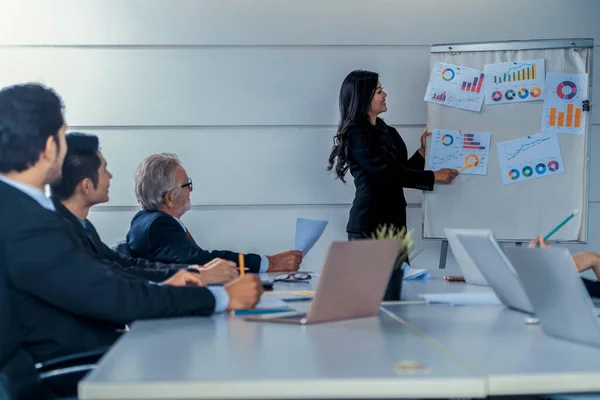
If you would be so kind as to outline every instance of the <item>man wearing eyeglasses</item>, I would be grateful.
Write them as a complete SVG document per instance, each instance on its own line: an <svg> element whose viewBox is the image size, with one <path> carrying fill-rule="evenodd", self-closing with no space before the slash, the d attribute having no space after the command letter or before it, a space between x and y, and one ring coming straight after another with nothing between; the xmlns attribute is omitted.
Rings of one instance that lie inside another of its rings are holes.
<svg viewBox="0 0 600 400"><path fill-rule="evenodd" d="M136 196L143 209L134 216L126 239L132 255L162 262L176 263L205 264L217 257L234 262L238 262L238 253L226 250L209 251L202 248L194 239L180 218L191 208L190 195L193 189L192 181L188 176L176 154L162 153L149 156L139 165L136 174ZM290 250L271 256L263 256L249 253L244 255L244 265L252 272L298 271L303 256L300 251Z"/></svg>
<svg viewBox="0 0 600 400"><path fill-rule="evenodd" d="M93 224L87 218L91 207L109 201L109 189L112 175L107 168L107 163L100 150L98 136L76 132L66 135L68 150L62 168L62 179L51 185L52 199L57 212L79 235L83 246L93 256L115 271L151 281L177 286L218 283L225 283L237 277L237 271L234 264L225 260L215 260L209 265L204 266L181 264L167 264L152 262L142 258L127 257L111 249L103 243Z"/></svg>

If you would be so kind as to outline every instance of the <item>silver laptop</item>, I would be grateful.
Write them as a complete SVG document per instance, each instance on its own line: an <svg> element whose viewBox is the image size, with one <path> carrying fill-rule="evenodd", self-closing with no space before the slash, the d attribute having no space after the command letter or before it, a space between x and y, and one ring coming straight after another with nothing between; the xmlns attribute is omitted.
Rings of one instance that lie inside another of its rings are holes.
<svg viewBox="0 0 600 400"><path fill-rule="evenodd" d="M448 228L444 229L449 246L461 271L466 283L474 285L485 286L490 286L479 270L476 264L465 249L461 242L457 239L457 234L463 233L474 232L474 230L458 229L453 229Z"/></svg>
<svg viewBox="0 0 600 400"><path fill-rule="evenodd" d="M245 320L299 324L309 324L372 316L377 314L394 265L400 249L400 242L396 240L355 240L347 242L333 242L329 248L313 300L307 312L296 311L250 316Z"/></svg>
<svg viewBox="0 0 600 400"><path fill-rule="evenodd" d="M486 280L501 302L508 308L529 314L534 314L534 309L513 267L498 244L490 230L466 230L456 234L458 239L475 263Z"/></svg>
<svg viewBox="0 0 600 400"><path fill-rule="evenodd" d="M572 260L570 252L566 248L557 247L553 248L518 248L506 249L506 254L516 270L524 288L535 308L536 314L545 333L550 336L590 345L600 347L600 322L597 316L598 311L595 307L580 277Z"/></svg>

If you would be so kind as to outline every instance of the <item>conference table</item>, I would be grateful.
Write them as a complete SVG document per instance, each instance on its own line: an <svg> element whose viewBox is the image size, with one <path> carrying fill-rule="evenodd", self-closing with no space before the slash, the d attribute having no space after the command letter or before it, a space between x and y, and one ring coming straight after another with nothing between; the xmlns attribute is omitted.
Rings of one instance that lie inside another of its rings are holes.
<svg viewBox="0 0 600 400"><path fill-rule="evenodd" d="M477 374L485 376L489 395L547 394L571 392L600 392L600 349L553 338L545 335L539 324L528 324L526 314L510 310L503 306L482 306L454 307L439 305L392 304L384 306L408 327L431 339L451 352ZM420 293L466 292L492 291L488 288L458 283L450 283L440 279L409 284L408 298L416 299Z"/></svg>
<svg viewBox="0 0 600 400"><path fill-rule="evenodd" d="M426 304L419 295L429 293L486 292L489 288L435 279L404 281L402 302L383 302L378 316L306 326L245 321L243 317L231 314L158 320L136 321L130 329L99 362L97 368L79 383L80 399L306 399L463 398L484 398L488 396L590 392L600 392L600 350L548 337L542 331L540 325L525 324L526 315L498 306L475 306L453 307L437 304ZM287 297L294 292L314 291L318 281L318 274L306 283L275 282L274 291L263 296ZM310 301L290 302L295 308L308 308Z"/></svg>

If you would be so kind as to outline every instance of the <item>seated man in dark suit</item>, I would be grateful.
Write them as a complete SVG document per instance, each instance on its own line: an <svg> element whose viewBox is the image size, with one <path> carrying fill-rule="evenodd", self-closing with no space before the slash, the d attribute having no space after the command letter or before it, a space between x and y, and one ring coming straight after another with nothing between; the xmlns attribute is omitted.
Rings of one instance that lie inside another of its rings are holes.
<svg viewBox="0 0 600 400"><path fill-rule="evenodd" d="M93 350L112 344L119 336L115 326L143 319L196 315L203 316L228 309L253 308L259 300L262 292L262 283L255 275L249 274L223 286L214 287L158 285L138 278L119 274L90 255L80 244L79 235L56 213L53 202L44 195L44 186L60 180L63 161L67 151L62 101L54 91L37 84L10 86L0 90L0 221L0 271L5 274L11 303L16 307L13 314L20 327L23 348L38 362L70 354Z"/></svg>
<svg viewBox="0 0 600 400"><path fill-rule="evenodd" d="M52 199L57 212L65 218L81 236L83 244L95 258L114 268L123 270L130 274L149 280L170 284L174 283L179 284L182 280L190 277L186 274L175 274L182 269L190 269L200 275L200 279L206 284L227 282L237 277L238 273L235 264L229 261L217 259L210 262L214 264L203 268L196 265L178 264L166 264L154 262L138 258L126 257L106 246L101 240L94 226L87 218L90 208L95 205L109 201L109 188L112 175L107 169L107 163L99 148L99 141L97 136L80 133L71 133L66 136L68 150L63 164L61 180L51 185Z"/></svg>
<svg viewBox="0 0 600 400"><path fill-rule="evenodd" d="M134 216L127 237L127 241L133 256L150 259L155 261L197 264L204 264L217 257L237 262L239 253L225 250L208 251L199 246L181 220L182 216L191 208L190 194L193 188L192 183L177 156L173 154L163 153L147 157L138 167L136 174L136 196L143 209ZM298 271L302 258L302 252L291 250L271 256L262 256L255 254L245 254L244 265L252 272Z"/></svg>

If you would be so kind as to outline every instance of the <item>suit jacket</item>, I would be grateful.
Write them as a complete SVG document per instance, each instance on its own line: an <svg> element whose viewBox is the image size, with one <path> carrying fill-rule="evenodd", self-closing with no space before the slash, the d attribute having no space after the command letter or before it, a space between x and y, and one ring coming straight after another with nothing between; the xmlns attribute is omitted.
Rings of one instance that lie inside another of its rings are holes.
<svg viewBox="0 0 600 400"><path fill-rule="evenodd" d="M50 394L45 392L44 388L35 380L40 376L34 367L35 363L31 357L22 347L19 326L14 314L14 308L10 301L7 283L6 269L0 268L0 398L23 399L51 399Z"/></svg>
<svg viewBox="0 0 600 400"><path fill-rule="evenodd" d="M83 245L93 257L110 267L116 270L120 270L130 275L156 282L161 282L169 278L181 269L186 269L190 265L182 264L168 264L153 262L140 258L127 257L111 249L103 243L100 237L92 223L86 219L87 231L83 226L78 218L73 214L59 201L53 198L53 202L56 208L57 213L65 219L80 236Z"/></svg>
<svg viewBox="0 0 600 400"><path fill-rule="evenodd" d="M423 190L433 190L434 182L434 175L432 171L424 171L425 161L421 155L417 152L409 159L406 145L396 130L378 119L375 126L367 122L353 125L346 131L348 147L347 163L356 188L354 201L350 211L349 220L346 228L347 232L370 235L380 224L392 224L399 228L406 226L406 203L403 188L413 188Z"/></svg>
<svg viewBox="0 0 600 400"><path fill-rule="evenodd" d="M11 306L8 292L6 272L5 270L0 269L0 370L8 363L17 352L21 345L18 327L13 315L14 311Z"/></svg>
<svg viewBox="0 0 600 400"><path fill-rule="evenodd" d="M238 263L238 253L225 250L208 251L201 248L186 232L177 220L167 214L160 211L148 211L142 210L135 215L131 223L130 229L127 235L127 241L133 256L160 262L171 263L197 264L203 265L216 258L224 259ZM260 272L261 256L250 253L245 255L245 266L252 272Z"/></svg>
<svg viewBox="0 0 600 400"><path fill-rule="evenodd" d="M206 288L161 286L138 279L130 279L117 274L89 254L80 244L79 235L55 212L45 209L29 196L7 184L0 181L0 222L0 267L7 275L7 283L10 300L14 307L13 314L18 320L23 347L31 354L36 362L110 345L119 337L114 326L130 323L135 320L190 315L209 315L215 310L215 296Z"/></svg>

